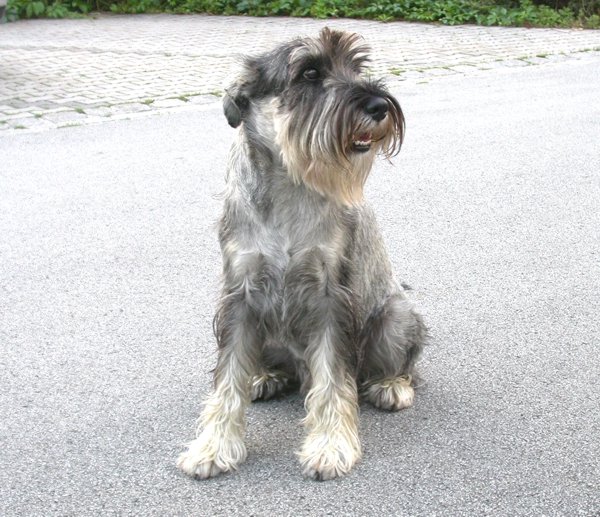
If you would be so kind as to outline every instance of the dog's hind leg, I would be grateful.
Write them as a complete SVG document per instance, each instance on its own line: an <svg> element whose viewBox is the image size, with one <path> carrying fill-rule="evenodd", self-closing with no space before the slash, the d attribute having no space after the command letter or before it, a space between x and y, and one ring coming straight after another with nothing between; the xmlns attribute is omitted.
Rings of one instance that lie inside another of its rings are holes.
<svg viewBox="0 0 600 517"><path fill-rule="evenodd" d="M415 363L419 356L426 337L426 330L421 317L401 292L388 298L385 302L371 313L361 333L361 347L364 358L360 374L362 394L376 407L394 411L409 407L413 404L414 394L412 383Z"/></svg>
<svg viewBox="0 0 600 517"><path fill-rule="evenodd" d="M261 356L259 368L257 374L253 376L251 383L251 400L256 401L260 400L265 401L281 396L294 390L299 386L299 375L297 361L289 351L285 348L276 344L265 344Z"/></svg>
<svg viewBox="0 0 600 517"><path fill-rule="evenodd" d="M289 378L284 372L276 371L265 371L253 376L251 383L251 397L252 402L260 400L266 401L277 397L285 392L288 388Z"/></svg>
<svg viewBox="0 0 600 517"><path fill-rule="evenodd" d="M284 315L293 340L305 346L304 355L309 374L309 388L305 403L307 414L304 421L308 434L302 447L298 454L306 476L320 480L331 479L348 473L361 455L358 433L358 406L356 382L353 373L353 355L355 348L350 341L354 337L353 310L349 292L338 283L337 256L328 252L330 250L317 248L300 253L292 259L286 276L284 300L285 306Z"/></svg>
<svg viewBox="0 0 600 517"><path fill-rule="evenodd" d="M219 310L215 319L217 339L220 347L218 360L214 375L215 389L206 401L199 422L199 435L188 445L188 449L178 459L178 467L190 476L203 479L211 477L223 472L234 470L246 459L246 449L244 444L245 420L245 411L250 401L250 381L258 370L259 357L264 337L264 326L260 324L264 316L265 296L265 279L262 256L258 254L247 254L237 259L234 277L227 279Z"/></svg>

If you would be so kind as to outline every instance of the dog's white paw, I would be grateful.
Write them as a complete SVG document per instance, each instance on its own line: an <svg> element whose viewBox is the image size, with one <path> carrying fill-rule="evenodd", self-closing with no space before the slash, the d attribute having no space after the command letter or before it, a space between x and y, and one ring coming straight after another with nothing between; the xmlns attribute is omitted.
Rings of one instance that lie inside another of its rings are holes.
<svg viewBox="0 0 600 517"><path fill-rule="evenodd" d="M361 456L360 444L356 436L344 436L340 434L309 435L298 454L303 468L303 473L306 477L321 481L333 479L349 473L352 468Z"/></svg>
<svg viewBox="0 0 600 517"><path fill-rule="evenodd" d="M385 379L368 385L365 390L365 395L370 402L378 408L393 411L397 411L412 406L414 399L414 390L411 384L412 380L411 376L407 375L389 379Z"/></svg>
<svg viewBox="0 0 600 517"><path fill-rule="evenodd" d="M221 438L204 431L199 437L188 444L188 449L181 453L177 461L177 467L189 476L199 479L205 479L216 476L221 473L236 470L239 465L245 461L247 455L245 446L242 440L238 438Z"/></svg>

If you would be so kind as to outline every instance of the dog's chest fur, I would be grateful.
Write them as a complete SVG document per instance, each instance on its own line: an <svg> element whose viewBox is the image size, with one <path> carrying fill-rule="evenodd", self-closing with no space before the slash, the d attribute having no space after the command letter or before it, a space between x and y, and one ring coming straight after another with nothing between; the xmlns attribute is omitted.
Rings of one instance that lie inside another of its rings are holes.
<svg viewBox="0 0 600 517"><path fill-rule="evenodd" d="M279 160L270 156L248 154L244 148L247 144L243 134L231 149L224 214L221 225L221 242L225 253L231 252L238 254L259 253L272 265L277 267L283 276L290 258L297 254L315 247L320 247L338 261L344 254L353 233L348 231L352 218L352 209L340 207L304 186L294 184Z"/></svg>

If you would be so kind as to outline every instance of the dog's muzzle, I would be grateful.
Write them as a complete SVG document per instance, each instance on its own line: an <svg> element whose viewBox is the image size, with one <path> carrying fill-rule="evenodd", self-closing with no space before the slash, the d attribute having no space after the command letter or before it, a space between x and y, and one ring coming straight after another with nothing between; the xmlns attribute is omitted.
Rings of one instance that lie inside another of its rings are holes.
<svg viewBox="0 0 600 517"><path fill-rule="evenodd" d="M370 96L363 105L363 111L375 121L380 122L386 118L389 107L386 98L375 96ZM369 151L373 140L372 132L366 131L353 136L352 151L362 153Z"/></svg>

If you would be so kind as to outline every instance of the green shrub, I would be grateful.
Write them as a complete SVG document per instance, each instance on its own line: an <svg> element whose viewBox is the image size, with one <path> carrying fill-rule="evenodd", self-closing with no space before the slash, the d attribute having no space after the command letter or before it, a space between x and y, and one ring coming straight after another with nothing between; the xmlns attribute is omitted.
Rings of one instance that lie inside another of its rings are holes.
<svg viewBox="0 0 600 517"><path fill-rule="evenodd" d="M340 17L374 19L386 21L401 20L442 23L448 25L475 23L483 25L522 26L544 26L600 28L600 0L380 0L373 2L362 0L274 0L265 2L257 0L8 0L9 19L40 17L60 17L84 15L93 10L126 13L165 12L186 13L199 12L215 14L265 16L291 16L323 18Z"/></svg>
<svg viewBox="0 0 600 517"><path fill-rule="evenodd" d="M91 11L93 6L91 2L87 0L9 0L7 6L7 19L10 21L20 18L33 18L37 17L58 18L75 17L84 15Z"/></svg>

